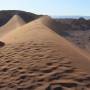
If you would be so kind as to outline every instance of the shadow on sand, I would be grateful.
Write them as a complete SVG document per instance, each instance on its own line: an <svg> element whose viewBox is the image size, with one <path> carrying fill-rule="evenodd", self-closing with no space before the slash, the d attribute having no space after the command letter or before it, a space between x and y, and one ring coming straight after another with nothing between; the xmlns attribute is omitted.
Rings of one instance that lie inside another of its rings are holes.
<svg viewBox="0 0 90 90"><path fill-rule="evenodd" d="M0 41L0 48L4 46L6 44L4 42Z"/></svg>

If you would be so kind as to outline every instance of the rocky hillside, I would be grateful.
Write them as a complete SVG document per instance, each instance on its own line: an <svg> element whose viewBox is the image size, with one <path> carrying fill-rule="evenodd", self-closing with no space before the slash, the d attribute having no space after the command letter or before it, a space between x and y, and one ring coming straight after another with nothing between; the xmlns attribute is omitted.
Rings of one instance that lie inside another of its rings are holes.
<svg viewBox="0 0 90 90"><path fill-rule="evenodd" d="M90 29L90 20L87 20L81 17L82 18L76 19L56 19L56 22L59 23L59 24L64 26L63 28L64 30L66 26L68 30L72 29L73 30L86 30Z"/></svg>

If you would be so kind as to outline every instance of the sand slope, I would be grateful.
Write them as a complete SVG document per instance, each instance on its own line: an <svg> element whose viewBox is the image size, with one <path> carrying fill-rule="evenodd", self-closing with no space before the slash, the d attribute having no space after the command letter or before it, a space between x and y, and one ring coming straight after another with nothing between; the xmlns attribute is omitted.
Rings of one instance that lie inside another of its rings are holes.
<svg viewBox="0 0 90 90"><path fill-rule="evenodd" d="M18 15L14 15L6 24L1 27L0 28L0 37L1 37L5 34L6 34L12 30L21 26L25 24L24 20L19 16Z"/></svg>
<svg viewBox="0 0 90 90"><path fill-rule="evenodd" d="M1 41L5 43L5 46L1 48L0 49L0 90L45 90L89 90L90 88L90 57L87 55L81 50L60 36L56 34L53 30L50 29L42 23L42 20L44 17L41 18L36 20L21 27L22 28L15 29L7 34L8 35L3 36L0 40Z"/></svg>
<svg viewBox="0 0 90 90"><path fill-rule="evenodd" d="M43 24L55 31L56 33L64 37L65 38L79 47L85 50L86 51L88 52L86 53L90 52L90 30L86 29L87 30L82 30L84 29L79 27L81 26L78 27L78 23L75 27L72 23L73 23L73 20L70 21L66 20L60 20L60 22L56 22L58 21L50 18L51 17L45 16L46 17L41 20ZM81 25L82 26L83 26L82 22ZM78 30L76 29L79 28ZM79 24L80 26L80 23Z"/></svg>

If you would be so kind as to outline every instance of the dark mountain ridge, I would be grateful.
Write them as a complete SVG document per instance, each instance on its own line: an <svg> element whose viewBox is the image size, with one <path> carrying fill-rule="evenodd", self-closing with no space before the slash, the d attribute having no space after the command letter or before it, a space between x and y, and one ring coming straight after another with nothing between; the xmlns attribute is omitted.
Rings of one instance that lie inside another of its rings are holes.
<svg viewBox="0 0 90 90"><path fill-rule="evenodd" d="M1 11L0 12L0 26L4 25L4 24L8 22L6 21L9 21L14 15L18 15L21 16L22 19L26 22L32 21L32 20L36 19L42 15L37 15L29 12L16 10L3 10Z"/></svg>

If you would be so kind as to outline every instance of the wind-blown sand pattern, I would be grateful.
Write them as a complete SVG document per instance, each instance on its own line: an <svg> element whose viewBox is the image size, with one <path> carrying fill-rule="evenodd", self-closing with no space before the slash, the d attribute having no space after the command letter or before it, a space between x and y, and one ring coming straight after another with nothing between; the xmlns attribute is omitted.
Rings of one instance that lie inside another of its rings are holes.
<svg viewBox="0 0 90 90"><path fill-rule="evenodd" d="M56 34L53 30L50 29L41 22L43 17L39 19L31 22L25 25L20 28L15 29L2 37L1 39L0 37L1 44L3 43L5 45L1 45L0 51L0 90L90 90L90 57L80 49L75 46L60 36Z"/></svg>

